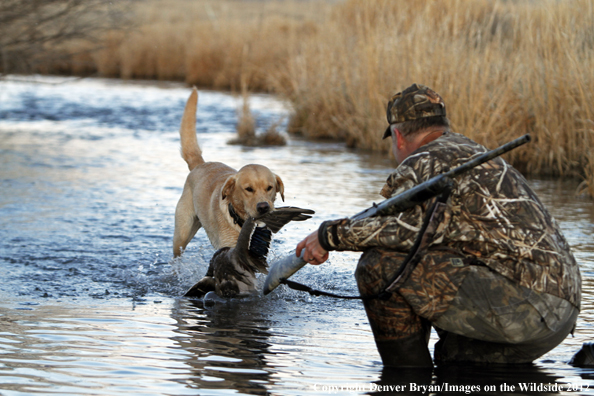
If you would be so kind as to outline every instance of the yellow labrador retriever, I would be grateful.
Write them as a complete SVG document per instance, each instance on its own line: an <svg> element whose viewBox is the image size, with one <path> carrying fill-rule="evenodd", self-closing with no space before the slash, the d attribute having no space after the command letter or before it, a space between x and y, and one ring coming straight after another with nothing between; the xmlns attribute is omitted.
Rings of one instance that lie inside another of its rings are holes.
<svg viewBox="0 0 594 396"><path fill-rule="evenodd" d="M273 173L265 166L252 164L245 166L238 171L220 162L205 162L198 144L195 127L198 95L197 90L194 88L186 104L180 129L182 158L187 162L190 172L185 183L182 195L176 207L173 246L174 257L180 256L200 227L204 228L211 243L216 250L226 247L235 247L242 226L246 219L259 217L273 210L276 194L279 193L284 202L284 186L281 178Z"/></svg>

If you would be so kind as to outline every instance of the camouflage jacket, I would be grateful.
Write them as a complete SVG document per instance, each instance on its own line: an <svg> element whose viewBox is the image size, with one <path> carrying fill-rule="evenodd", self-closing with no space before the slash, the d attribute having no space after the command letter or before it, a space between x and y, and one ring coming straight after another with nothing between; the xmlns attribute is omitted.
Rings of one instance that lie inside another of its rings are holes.
<svg viewBox="0 0 594 396"><path fill-rule="evenodd" d="M498 273L535 291L548 293L564 299L579 308L581 293L581 279L578 266L560 229L522 175L501 158L496 158L465 173L454 180L455 186L447 201L444 213L437 218L439 223L429 226L435 231L426 248L427 252L447 250L463 258L477 260ZM401 252L408 252L412 247L423 222L424 215L434 200L394 216L373 217L355 221L347 219L325 222L320 228L320 242L326 249L360 251L373 247L386 248ZM396 195L441 173L453 168L486 151L484 147L459 134L448 132L435 140L423 146L409 156L388 178L380 194L386 198Z"/></svg>

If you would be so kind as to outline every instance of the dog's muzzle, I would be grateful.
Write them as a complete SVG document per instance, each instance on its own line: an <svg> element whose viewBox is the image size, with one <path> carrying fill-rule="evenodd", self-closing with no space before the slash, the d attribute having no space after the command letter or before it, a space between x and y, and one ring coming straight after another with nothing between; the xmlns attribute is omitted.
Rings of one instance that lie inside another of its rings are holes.
<svg viewBox="0 0 594 396"><path fill-rule="evenodd" d="M270 210L270 205L266 202L261 202L257 204L256 208L259 214L265 214L269 212Z"/></svg>

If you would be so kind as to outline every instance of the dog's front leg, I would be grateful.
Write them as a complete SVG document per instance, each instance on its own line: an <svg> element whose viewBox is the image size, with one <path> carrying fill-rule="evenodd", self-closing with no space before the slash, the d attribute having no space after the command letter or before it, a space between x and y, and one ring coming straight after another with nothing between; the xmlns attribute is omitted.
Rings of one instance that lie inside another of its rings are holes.
<svg viewBox="0 0 594 396"><path fill-rule="evenodd" d="M174 257L179 257L201 226L201 224L195 213L193 204L192 193L189 187L186 185L177 205L175 213L175 224L173 242L173 253Z"/></svg>

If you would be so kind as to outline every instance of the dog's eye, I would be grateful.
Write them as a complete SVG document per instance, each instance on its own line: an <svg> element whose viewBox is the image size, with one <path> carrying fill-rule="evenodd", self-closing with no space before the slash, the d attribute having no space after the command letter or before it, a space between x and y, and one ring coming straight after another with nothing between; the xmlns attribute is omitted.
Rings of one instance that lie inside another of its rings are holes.
<svg viewBox="0 0 594 396"><path fill-rule="evenodd" d="M270 186L267 188L267 191L271 191L273 188L274 187Z"/></svg>
<svg viewBox="0 0 594 396"><path fill-rule="evenodd" d="M254 192L253 188L251 187L247 187L245 190L249 192Z"/></svg>

